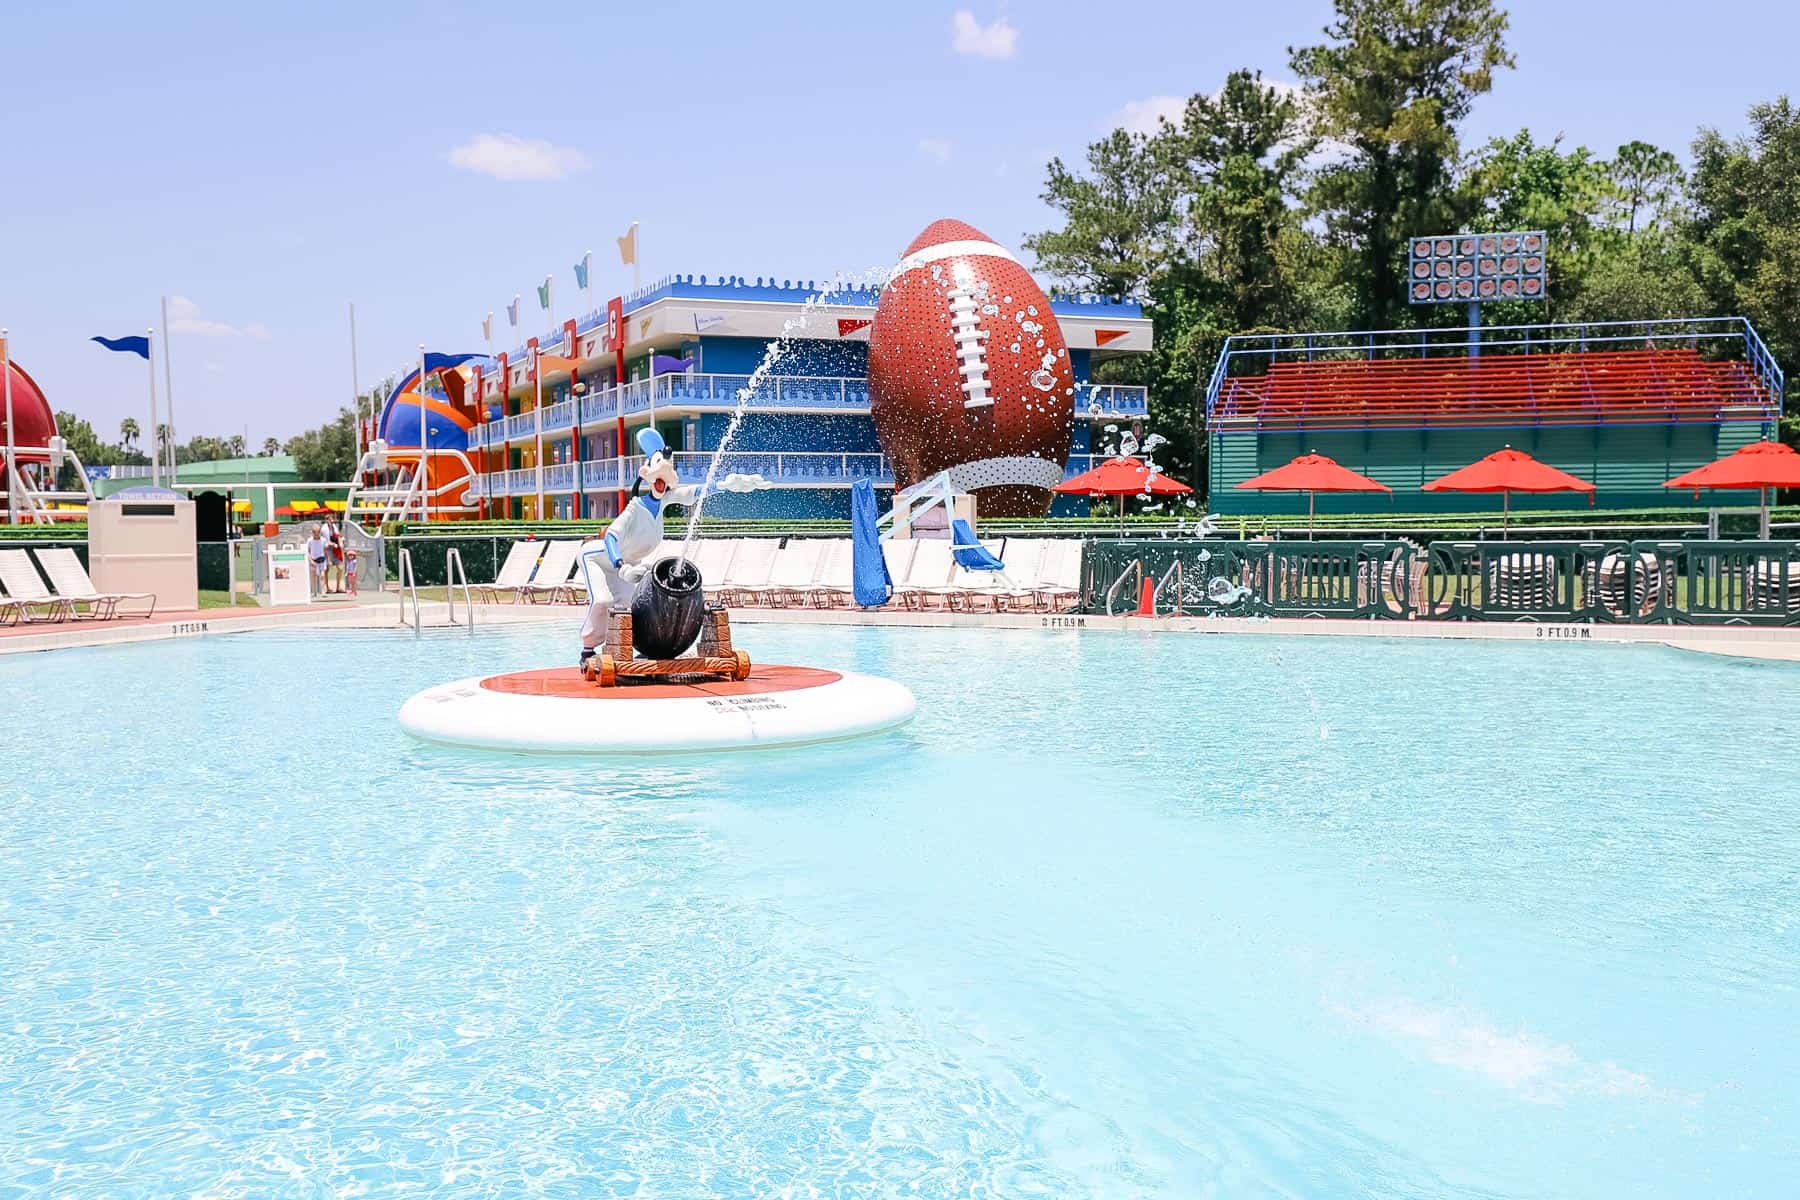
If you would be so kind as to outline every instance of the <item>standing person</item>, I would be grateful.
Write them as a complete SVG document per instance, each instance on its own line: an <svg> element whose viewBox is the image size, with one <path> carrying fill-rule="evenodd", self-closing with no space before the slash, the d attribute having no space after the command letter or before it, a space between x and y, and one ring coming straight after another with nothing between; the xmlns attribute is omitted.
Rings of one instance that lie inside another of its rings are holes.
<svg viewBox="0 0 1800 1200"><path fill-rule="evenodd" d="M313 585L313 595L323 594L325 582L325 568L327 560L327 546L321 527L316 524L312 528L307 544L307 550L310 574Z"/></svg>
<svg viewBox="0 0 1800 1200"><path fill-rule="evenodd" d="M326 544L326 561L324 571L324 591L329 594L335 591L333 576L334 568L338 567L341 561L341 545L337 528L328 514L319 528Z"/></svg>
<svg viewBox="0 0 1800 1200"><path fill-rule="evenodd" d="M345 548L344 553L344 577L347 594L353 596L357 595L357 552L353 549Z"/></svg>

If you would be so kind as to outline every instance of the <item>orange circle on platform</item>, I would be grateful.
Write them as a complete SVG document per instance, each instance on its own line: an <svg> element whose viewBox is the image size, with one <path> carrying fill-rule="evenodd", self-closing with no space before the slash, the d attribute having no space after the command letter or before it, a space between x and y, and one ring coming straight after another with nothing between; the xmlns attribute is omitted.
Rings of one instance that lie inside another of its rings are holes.
<svg viewBox="0 0 1800 1200"><path fill-rule="evenodd" d="M624 700L684 699L769 694L826 686L843 678L839 673L823 669L785 665L757 665L745 681L710 681L682 684L625 684L602 688L583 678L577 668L568 667L531 670L483 678L481 688L500 693L569 699Z"/></svg>

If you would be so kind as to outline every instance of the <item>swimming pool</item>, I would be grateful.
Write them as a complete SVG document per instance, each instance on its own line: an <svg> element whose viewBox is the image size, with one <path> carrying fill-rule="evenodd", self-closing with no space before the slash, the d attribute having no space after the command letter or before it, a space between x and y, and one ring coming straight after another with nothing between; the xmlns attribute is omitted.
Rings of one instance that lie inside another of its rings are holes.
<svg viewBox="0 0 1800 1200"><path fill-rule="evenodd" d="M424 637L374 632L274 632L0 659L9 770L0 790L0 1140L0 1195L654 1195L1666 1197L1778 1195L1800 1176L1800 762L1791 751L1800 670L1638 646L761 626L740 636L761 661L802 661L899 677L919 695L918 719L881 739L793 751L624 763L482 755L411 743L392 720L407 695L442 679L566 660L574 625Z"/></svg>

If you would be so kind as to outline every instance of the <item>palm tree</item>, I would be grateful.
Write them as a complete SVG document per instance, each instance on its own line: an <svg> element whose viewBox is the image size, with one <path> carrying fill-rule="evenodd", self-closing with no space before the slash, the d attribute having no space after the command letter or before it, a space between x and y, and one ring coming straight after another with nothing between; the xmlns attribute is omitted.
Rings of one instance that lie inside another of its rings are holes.
<svg viewBox="0 0 1800 1200"><path fill-rule="evenodd" d="M281 450L281 444L279 440L273 437L267 437L263 443L262 452L264 456L272 457L280 454Z"/></svg>
<svg viewBox="0 0 1800 1200"><path fill-rule="evenodd" d="M126 450L132 449L141 432L140 427L134 418L128 417L121 421L120 430L122 447Z"/></svg>
<svg viewBox="0 0 1800 1200"><path fill-rule="evenodd" d="M241 435L230 435L226 445L227 457L234 458L244 457L246 450L245 438Z"/></svg>

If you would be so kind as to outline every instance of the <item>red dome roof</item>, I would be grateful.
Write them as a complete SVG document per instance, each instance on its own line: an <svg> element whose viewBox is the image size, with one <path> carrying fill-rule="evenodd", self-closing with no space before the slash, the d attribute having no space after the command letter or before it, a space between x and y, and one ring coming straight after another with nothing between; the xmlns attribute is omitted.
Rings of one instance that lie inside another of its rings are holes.
<svg viewBox="0 0 1800 1200"><path fill-rule="evenodd" d="M11 399L15 425L13 440L23 461L45 461L48 455L42 452L56 431L53 412L39 387L15 360L8 364L11 377ZM5 445L5 406L0 400L0 447ZM40 451L37 455L28 452L34 449Z"/></svg>

